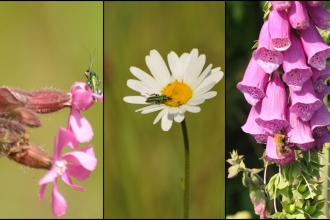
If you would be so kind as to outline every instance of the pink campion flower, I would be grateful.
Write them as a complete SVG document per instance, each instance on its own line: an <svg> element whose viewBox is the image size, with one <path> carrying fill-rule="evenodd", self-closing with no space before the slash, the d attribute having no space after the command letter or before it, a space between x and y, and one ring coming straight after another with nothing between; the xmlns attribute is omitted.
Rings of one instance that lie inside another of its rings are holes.
<svg viewBox="0 0 330 220"><path fill-rule="evenodd" d="M41 202L43 201L44 192L48 183L53 182L53 186L51 200L53 215L58 216L63 215L65 212L67 207L66 202L63 196L58 192L57 185L57 177L61 177L63 181L73 188L80 191L84 191L84 188L73 184L70 175L76 178L81 181L84 181L96 167L97 161L95 157L93 147L89 146L77 151L65 154L61 156L61 152L64 146L69 146L72 148L79 144L72 133L62 128L61 127L56 135L55 134L53 164L50 170L39 182L41 186L40 190L38 194Z"/></svg>
<svg viewBox="0 0 330 220"><path fill-rule="evenodd" d="M299 40L292 32L290 37L292 44L290 48L287 50L282 52L283 54L283 64L282 62L283 69L285 73L283 76L283 81L294 91L300 91L304 83L311 77L313 73L310 67L307 66L306 63L305 55L303 49Z"/></svg>
<svg viewBox="0 0 330 220"><path fill-rule="evenodd" d="M295 161L295 154L293 148L290 154L286 155L282 155L277 149L274 141L274 137L270 136L268 136L266 147L266 151L265 160L271 162L277 163L283 166L285 166L290 163L294 161Z"/></svg>
<svg viewBox="0 0 330 220"><path fill-rule="evenodd" d="M287 100L286 91L283 83L281 79L278 71L275 71L270 82L268 84L266 90L266 96L262 99L261 104L261 109L259 118L255 120L257 124L261 127L270 135L274 135L280 130L288 126L288 122L286 118L286 112Z"/></svg>
<svg viewBox="0 0 330 220"><path fill-rule="evenodd" d="M307 4L312 7L316 7L322 5L324 1L307 1Z"/></svg>
<svg viewBox="0 0 330 220"><path fill-rule="evenodd" d="M273 8L276 10L280 11L288 9L291 5L291 1L270 1Z"/></svg>
<svg viewBox="0 0 330 220"><path fill-rule="evenodd" d="M287 112L289 123L290 121L290 126L288 126L286 130L287 132L287 136L289 137L289 141L290 143L294 143L297 147L304 151L306 151L315 146L314 137L313 139L311 128L309 122L305 122L300 119L297 115L289 111Z"/></svg>
<svg viewBox="0 0 330 220"><path fill-rule="evenodd" d="M269 20L269 25L268 30L269 28L269 34L271 39L271 43L273 48L278 51L283 51L287 50L290 46L291 45L290 36L290 27L287 15L288 14L284 11L271 10L270 12L268 20Z"/></svg>
<svg viewBox="0 0 330 220"><path fill-rule="evenodd" d="M98 97L94 94L89 89L85 83L76 82L72 85L70 90L72 95L72 106L70 112L69 120L68 125L68 130L72 132L80 143L89 142L92 138L94 134L91 126L87 119L83 117L80 113L80 111L85 111L94 104L93 96Z"/></svg>
<svg viewBox="0 0 330 220"><path fill-rule="evenodd" d="M270 74L271 73L275 71L282 63L283 57L282 53L273 49L271 39L269 34L269 30L268 26L269 24L268 20L266 20L263 25L261 29L258 41L258 48L253 52L252 56L258 63L265 72Z"/></svg>
<svg viewBox="0 0 330 220"><path fill-rule="evenodd" d="M330 55L330 48L324 41L320 34L311 21L310 20L310 24L309 28L302 30L299 31L300 35L300 39L306 55L307 55L308 60L308 64L315 68L319 70L324 70L326 67L326 60Z"/></svg>
<svg viewBox="0 0 330 220"><path fill-rule="evenodd" d="M323 5L322 5L315 7L310 6L307 4L306 4L308 11L311 17L311 19L316 26L323 30L330 30L330 26L329 24L330 18L330 14L327 9L325 9Z"/></svg>
<svg viewBox="0 0 330 220"><path fill-rule="evenodd" d="M304 4L304 2L298 1L292 1L291 7L288 10L288 15L291 26L295 29L297 29L299 30L308 28L310 26L309 19L306 7Z"/></svg>
<svg viewBox="0 0 330 220"><path fill-rule="evenodd" d="M316 97L315 93L311 79L308 79L305 83L301 90L302 91L294 91L290 88L289 87L289 91L292 103L291 107L289 108L291 112L295 114L299 117L300 117L302 121L309 121L312 117L315 111L319 109L323 103L323 102Z"/></svg>
<svg viewBox="0 0 330 220"><path fill-rule="evenodd" d="M256 61L253 57L252 57L245 72L244 76L242 81L237 84L237 88L245 95L247 102L253 106L261 100L265 95L264 91L268 81L269 75L265 73L265 72Z"/></svg>
<svg viewBox="0 0 330 220"><path fill-rule="evenodd" d="M260 127L255 121L259 116L260 112L261 104L260 102L251 108L249 115L245 124L241 127L244 132L250 134L256 139L257 143L265 143L267 140L268 135L266 133L263 128Z"/></svg>

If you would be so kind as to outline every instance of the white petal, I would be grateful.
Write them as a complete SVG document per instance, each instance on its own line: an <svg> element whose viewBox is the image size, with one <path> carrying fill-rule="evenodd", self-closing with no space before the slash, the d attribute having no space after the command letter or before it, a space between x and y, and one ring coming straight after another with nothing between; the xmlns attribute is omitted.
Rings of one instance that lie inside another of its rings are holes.
<svg viewBox="0 0 330 220"><path fill-rule="evenodd" d="M147 109L142 111L141 114L146 114L157 111L161 110L165 108L166 108L168 107L164 105L160 105L158 106L157 106L153 108Z"/></svg>
<svg viewBox="0 0 330 220"><path fill-rule="evenodd" d="M181 123L184 119L184 117L185 119L184 114L177 114L176 116L175 114L174 120L179 123Z"/></svg>
<svg viewBox="0 0 330 220"><path fill-rule="evenodd" d="M159 110L159 106L157 105L150 105L146 106L142 108L135 110L135 112L136 112L152 109L157 109L155 111Z"/></svg>
<svg viewBox="0 0 330 220"><path fill-rule="evenodd" d="M161 87L164 87L166 84L166 82L164 82L160 72L159 73L157 65L154 60L151 56L146 56L146 63L151 73L154 77L154 78Z"/></svg>
<svg viewBox="0 0 330 220"><path fill-rule="evenodd" d="M150 56L148 56L146 57L146 61L147 65L151 72L154 76L157 81L160 85L160 86L164 87L168 84L169 84L171 79L170 74L166 65L163 59L160 55L156 50L152 50L151 52L150 50Z"/></svg>
<svg viewBox="0 0 330 220"><path fill-rule="evenodd" d="M154 89L159 91L163 89L157 82L154 78L142 70L136 67L130 67L130 72L136 77Z"/></svg>
<svg viewBox="0 0 330 220"><path fill-rule="evenodd" d="M213 88L213 87L216 83L214 82L212 83L210 83L204 86L203 83L197 88L194 91L193 97L197 97L201 95L202 95L207 92L211 89Z"/></svg>
<svg viewBox="0 0 330 220"><path fill-rule="evenodd" d="M200 85L200 84L204 79L206 77L212 73L211 68L212 68L212 64L209 64L206 68L201 74L195 82L192 83L194 84L190 84L193 90Z"/></svg>
<svg viewBox="0 0 330 220"><path fill-rule="evenodd" d="M214 85L218 82L220 81L218 80L220 76L221 75L219 71L215 73L210 75L211 76L206 77L200 85L196 88L195 88L194 92L199 90L200 89L205 87L209 85L210 84L214 84ZM211 86L210 90L212 88Z"/></svg>
<svg viewBox="0 0 330 220"><path fill-rule="evenodd" d="M181 64L180 59L176 53L174 52L170 52L172 53L168 54L168 61L170 69L172 73L172 76L179 81L181 81L183 76L182 74L183 72Z"/></svg>
<svg viewBox="0 0 330 220"><path fill-rule="evenodd" d="M200 96L196 97L194 97L190 99L187 103L189 105L196 105L194 106L204 103L205 100L204 97Z"/></svg>
<svg viewBox="0 0 330 220"><path fill-rule="evenodd" d="M224 74L222 71L219 70L222 68L219 67L211 70L212 71L212 75L215 74L217 74L217 77L215 79L216 83L217 83L223 78Z"/></svg>
<svg viewBox="0 0 330 220"><path fill-rule="evenodd" d="M190 58L190 54L186 53L182 54L180 57L180 61L182 68L183 71L186 69ZM182 75L181 80L183 79L183 72L180 74Z"/></svg>
<svg viewBox="0 0 330 220"><path fill-rule="evenodd" d="M179 113L180 109L177 107L170 107L169 110L169 114L175 114Z"/></svg>
<svg viewBox="0 0 330 220"><path fill-rule="evenodd" d="M173 114L167 114L169 113L165 114L162 118L161 125L161 127L163 131L167 131L171 128L173 121Z"/></svg>
<svg viewBox="0 0 330 220"><path fill-rule="evenodd" d="M133 79L129 79L128 81L127 79L127 86L133 90L134 90L141 93L149 93L151 94L155 93L159 93L159 90L156 90L151 87L147 84L138 80Z"/></svg>
<svg viewBox="0 0 330 220"><path fill-rule="evenodd" d="M186 83L189 75L189 70L193 65L196 61L198 56L198 51L197 49L193 49L190 54L189 59L185 67L184 68L183 79L184 83L185 81Z"/></svg>
<svg viewBox="0 0 330 220"><path fill-rule="evenodd" d="M189 75L186 82L188 85L192 85L196 80L201 72L204 66L206 58L205 55L200 55L195 63L191 67L188 71L189 71Z"/></svg>
<svg viewBox="0 0 330 220"><path fill-rule="evenodd" d="M165 115L163 114L167 114L168 113L168 109L166 108L164 109L160 112L159 113L155 119L153 123L154 124L155 124Z"/></svg>
<svg viewBox="0 0 330 220"><path fill-rule="evenodd" d="M210 99L216 96L217 94L217 92L215 91L212 91L208 92L202 95L203 98L206 99Z"/></svg>
<svg viewBox="0 0 330 220"><path fill-rule="evenodd" d="M200 112L201 108L198 106L191 106L187 105L188 107L187 111L194 113L196 113Z"/></svg>
<svg viewBox="0 0 330 220"><path fill-rule="evenodd" d="M183 114L187 111L188 107L187 105L183 105L178 108L180 108L180 112L178 113Z"/></svg>
<svg viewBox="0 0 330 220"><path fill-rule="evenodd" d="M135 104L149 104L145 102L147 100L143 97L139 96L127 96L123 98L124 101L128 103Z"/></svg>

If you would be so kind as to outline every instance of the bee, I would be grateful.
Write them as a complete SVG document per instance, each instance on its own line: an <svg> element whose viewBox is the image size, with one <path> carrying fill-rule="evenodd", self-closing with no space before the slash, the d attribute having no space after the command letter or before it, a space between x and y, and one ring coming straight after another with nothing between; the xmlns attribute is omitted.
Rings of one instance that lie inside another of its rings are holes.
<svg viewBox="0 0 330 220"><path fill-rule="evenodd" d="M283 130L281 130L275 135L274 140L274 142L278 151L279 152L283 155L285 156L290 154L292 151L292 150L288 141L288 137L285 135Z"/></svg>

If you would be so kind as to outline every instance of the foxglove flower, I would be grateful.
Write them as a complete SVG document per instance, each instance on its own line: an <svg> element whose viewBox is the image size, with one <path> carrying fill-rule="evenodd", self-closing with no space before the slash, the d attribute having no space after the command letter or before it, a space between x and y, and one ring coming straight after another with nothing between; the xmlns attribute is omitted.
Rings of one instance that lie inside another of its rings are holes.
<svg viewBox="0 0 330 220"><path fill-rule="evenodd" d="M309 19L306 7L305 8L304 2L296 1L292 1L291 7L288 10L288 15L291 26L295 29L297 29L299 30L308 28L310 26Z"/></svg>
<svg viewBox="0 0 330 220"><path fill-rule="evenodd" d="M273 74L272 80L268 84L266 90L266 96L262 99L261 104L260 116L256 119L256 123L265 130L268 134L273 136L280 130L288 126L288 122L286 118L286 107L287 105L285 88L283 82L281 81L279 73L276 70Z"/></svg>
<svg viewBox="0 0 330 220"><path fill-rule="evenodd" d="M288 21L287 12L283 11L272 10L269 15L269 29L268 29L271 40L272 46L275 50L279 51L283 51L287 50L290 46L291 45L290 36L290 26Z"/></svg>
<svg viewBox="0 0 330 220"><path fill-rule="evenodd" d="M269 24L268 20L266 20L263 25L260 32L258 43L258 48L254 51L252 56L258 63L266 73L271 73L277 69L282 63L283 59L283 56L281 52L277 51L275 51L272 47L272 42L269 33L268 23Z"/></svg>
<svg viewBox="0 0 330 220"><path fill-rule="evenodd" d="M253 57L252 57L245 72L243 80L237 84L237 88L245 95L247 102L253 106L261 100L265 95L264 91L268 81L269 76L270 75L265 73L265 72L256 61Z"/></svg>
<svg viewBox="0 0 330 220"><path fill-rule="evenodd" d="M270 1L272 5L272 7L276 10L280 11L288 9L291 5L291 1Z"/></svg>
<svg viewBox="0 0 330 220"><path fill-rule="evenodd" d="M53 164L50 170L39 182L41 186L39 193L39 197L40 201L43 201L44 192L48 183L53 182L52 196L51 199L53 214L56 216L60 216L64 214L67 207L66 202L63 196L58 192L57 185L57 177L61 177L63 181L73 188L80 191L84 191L84 188L73 184L70 176L74 177L83 182L89 176L91 171L95 169L97 161L94 154L93 147L89 146L77 151L65 154L61 156L61 152L64 146L69 146L74 149L78 144L76 139L72 133L62 128L61 127L55 137Z"/></svg>
<svg viewBox="0 0 330 220"><path fill-rule="evenodd" d="M330 30L330 26L329 24L330 18L330 14L322 5L314 7L307 5L307 7L308 11L311 16L311 19L316 26L323 30Z"/></svg>
<svg viewBox="0 0 330 220"><path fill-rule="evenodd" d="M292 33L290 38L292 43L291 47L287 50L283 52L283 69L285 73L283 76L283 81L294 91L300 91L304 83L312 76L312 72L311 68L306 65L306 61L304 52L300 42L296 36Z"/></svg>
<svg viewBox="0 0 330 220"><path fill-rule="evenodd" d="M148 106L137 110L144 114L160 110L160 112L154 121L154 125L162 118L161 126L164 131L168 131L172 127L173 120L179 123L185 119L184 113L187 111L194 113L198 113L201 109L198 105L203 103L207 99L213 98L217 93L214 91L208 91L216 84L220 81L223 76L223 72L218 68L211 69L212 65L207 66L205 70L201 72L205 63L205 55L198 56L198 49L193 49L190 54L185 53L179 57L176 53L172 52L168 55L169 66L172 73L171 75L163 59L156 50L152 50L146 58L147 65L150 70L153 77L141 70L135 67L131 67L129 71L140 80L127 80L127 86L134 90L141 93L141 96L128 96L123 98L125 102L136 104L151 104ZM147 102L150 97L159 97L162 99L158 101Z"/></svg>
<svg viewBox="0 0 330 220"><path fill-rule="evenodd" d="M266 151L265 160L272 162L277 163L283 166L284 166L294 161L295 161L295 154L293 149L289 155L282 155L277 149L274 139L274 137L270 136L268 136L266 147Z"/></svg>

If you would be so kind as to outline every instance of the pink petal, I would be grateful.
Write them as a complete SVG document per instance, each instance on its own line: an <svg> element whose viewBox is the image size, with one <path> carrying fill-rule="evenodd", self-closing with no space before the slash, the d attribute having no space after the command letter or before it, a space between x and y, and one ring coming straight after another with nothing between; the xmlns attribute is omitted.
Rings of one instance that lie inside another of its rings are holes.
<svg viewBox="0 0 330 220"><path fill-rule="evenodd" d="M321 5L317 7L313 7L308 5L307 6L308 11L311 16L311 19L315 25L324 30L330 30L330 24L329 26L330 17L330 13Z"/></svg>
<svg viewBox="0 0 330 220"><path fill-rule="evenodd" d="M66 172L65 172L63 173L62 173L61 177L64 182L74 189L80 191L85 191L85 189L83 187L76 185L73 184L72 181Z"/></svg>
<svg viewBox="0 0 330 220"><path fill-rule="evenodd" d="M94 104L93 95L92 91L88 89L87 85L84 83L74 83L71 87L70 92L71 90L72 96L72 104L73 108L84 111ZM76 87L81 88L76 90Z"/></svg>
<svg viewBox="0 0 330 220"><path fill-rule="evenodd" d="M83 152L75 151L77 152L74 152L68 153L62 156L62 159L64 159L67 161L68 161L82 165L85 168L89 170L94 170L96 166L97 163L97 159L93 156L91 156Z"/></svg>
<svg viewBox="0 0 330 220"><path fill-rule="evenodd" d="M321 93L324 89L326 86L325 81L329 76L330 78L330 66L326 66L326 68L324 70L320 71L314 68L312 68L313 71L312 80L314 84L314 89L319 93Z"/></svg>
<svg viewBox="0 0 330 220"><path fill-rule="evenodd" d="M287 50L290 46L291 45L290 38L290 27L286 11L282 11L272 10L269 15L269 33L271 40L273 48L278 51L283 51Z"/></svg>
<svg viewBox="0 0 330 220"><path fill-rule="evenodd" d="M99 101L103 103L103 93L101 94L93 94L93 96L99 100Z"/></svg>
<svg viewBox="0 0 330 220"><path fill-rule="evenodd" d="M78 142L82 143L85 142L89 142L92 138L94 134L92 128L87 119L82 116L77 110L73 109L71 109L71 113L70 113L68 130L72 132L74 132L73 133L78 141Z"/></svg>
<svg viewBox="0 0 330 220"><path fill-rule="evenodd" d="M59 149L61 149L65 146L69 146L70 148L74 148L78 147L79 143L76 139L74 135L69 131L63 128L60 128L58 132L58 140L57 138Z"/></svg>
<svg viewBox="0 0 330 220"><path fill-rule="evenodd" d="M42 186L41 184L41 187L38 193L38 195L40 202L44 202L43 201L44 194L47 184L43 184Z"/></svg>
<svg viewBox="0 0 330 220"><path fill-rule="evenodd" d="M295 29L305 29L309 27L309 19L308 15L307 10L303 2L296 1L292 1L291 7L288 9L288 13L289 19L291 26Z"/></svg>
<svg viewBox="0 0 330 220"><path fill-rule="evenodd" d="M74 164L67 164L67 171L66 171L69 176L73 176L74 177L80 181L83 181L87 179L90 175L91 171L89 170L88 170L82 166Z"/></svg>
<svg viewBox="0 0 330 220"><path fill-rule="evenodd" d="M330 142L330 135L328 130L326 128L324 134L320 137L319 138L315 138L316 144L316 146L318 150L322 150L323 144L328 143Z"/></svg>
<svg viewBox="0 0 330 220"><path fill-rule="evenodd" d="M52 182L56 179L58 175L54 167L52 167L51 170L46 173L41 179L38 184L41 185L42 185Z"/></svg>
<svg viewBox="0 0 330 220"><path fill-rule="evenodd" d="M274 9L279 11L287 9L291 6L291 1L270 1L272 5L272 6Z"/></svg>
<svg viewBox="0 0 330 220"><path fill-rule="evenodd" d="M330 125L330 114L325 104L322 104L320 108L313 114L313 116L310 121L310 125L313 131L316 127L321 127Z"/></svg>
<svg viewBox="0 0 330 220"><path fill-rule="evenodd" d="M60 216L64 214L67 208L66 200L64 198L58 191L57 187L57 183L55 182L54 182L51 199L52 207L53 214L56 216Z"/></svg>

